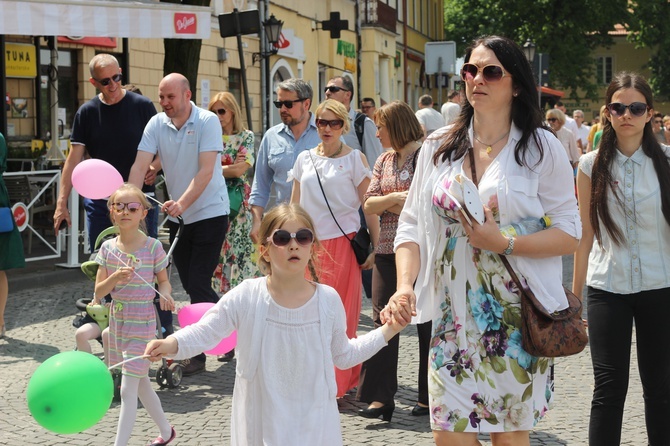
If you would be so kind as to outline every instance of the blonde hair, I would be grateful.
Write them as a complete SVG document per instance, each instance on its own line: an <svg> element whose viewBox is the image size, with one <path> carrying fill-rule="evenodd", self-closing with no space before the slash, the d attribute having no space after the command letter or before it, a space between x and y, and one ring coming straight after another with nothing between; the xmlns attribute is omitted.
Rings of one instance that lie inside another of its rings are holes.
<svg viewBox="0 0 670 446"><path fill-rule="evenodd" d="M564 125L566 121L566 116L561 110L557 109L550 109L546 112L546 116L547 120L550 118L557 118L561 125Z"/></svg>
<svg viewBox="0 0 670 446"><path fill-rule="evenodd" d="M208 111L214 111L213 107L216 102L221 102L224 106L227 112L233 112L233 120L232 122L233 126L232 131L234 135L246 129L242 123L241 110L233 94L229 92L219 92L213 96L208 105Z"/></svg>
<svg viewBox="0 0 670 446"><path fill-rule="evenodd" d="M142 190L133 184L129 183L125 183L117 189L109 198L107 202L107 207L110 212L109 218L114 225L117 225L113 217L114 213L111 211L112 205L115 201L115 199L120 193L127 192L134 194L137 198L138 202L143 206L145 210L149 210L153 207L142 191ZM144 217L140 222L140 228L146 235L147 231L145 220Z"/></svg>
<svg viewBox="0 0 670 446"><path fill-rule="evenodd" d="M315 115L318 120L321 114L325 111L329 111L336 115L340 119L344 122L342 129L344 134L349 133L351 127L350 121L349 114L345 106L340 102L333 99L327 99L319 104L316 110Z"/></svg>
<svg viewBox="0 0 670 446"><path fill-rule="evenodd" d="M119 69L119 64L116 58L110 54L104 53L100 53L93 57L89 63L89 70L91 78L95 78L95 70L98 68L103 68L109 66L114 66Z"/></svg>
<svg viewBox="0 0 670 446"><path fill-rule="evenodd" d="M284 203L273 207L263 216L259 232L259 253L257 265L262 273L272 275L271 264L263 257L261 249L267 250L270 243L268 239L275 229L279 228L288 221L293 220L297 220L314 234L314 239L311 253L311 257L308 263L308 267L314 281L318 282L317 265L318 252L321 248L321 244L317 239L313 221L309 215L299 204L293 203Z"/></svg>

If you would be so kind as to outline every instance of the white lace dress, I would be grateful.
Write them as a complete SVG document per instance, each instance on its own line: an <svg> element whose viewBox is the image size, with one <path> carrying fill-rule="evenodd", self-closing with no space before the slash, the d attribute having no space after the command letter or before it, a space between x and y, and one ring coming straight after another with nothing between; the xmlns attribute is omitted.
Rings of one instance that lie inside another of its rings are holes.
<svg viewBox="0 0 670 446"><path fill-rule="evenodd" d="M189 326L175 333L179 346L178 358L190 357L199 352L213 347L234 329L238 329L237 361L237 374L233 396L231 431L231 444L240 446L291 445L308 445L337 446L342 445L339 413L335 396L336 390L334 367L348 368L369 358L386 345L380 328L355 339L348 339L346 335L345 314L340 300L334 289L325 285L317 285L315 294L302 307L291 309L279 306L271 297L267 289L267 278L249 279L222 297L215 307L204 316L199 324Z"/></svg>

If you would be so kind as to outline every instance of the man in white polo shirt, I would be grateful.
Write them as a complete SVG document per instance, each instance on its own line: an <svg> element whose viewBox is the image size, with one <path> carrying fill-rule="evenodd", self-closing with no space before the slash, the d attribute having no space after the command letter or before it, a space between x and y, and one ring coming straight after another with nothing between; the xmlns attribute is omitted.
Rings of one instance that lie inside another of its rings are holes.
<svg viewBox="0 0 670 446"><path fill-rule="evenodd" d="M162 209L169 217L170 239L173 243L178 227L176 216L182 216L185 225L172 255L182 283L192 303L207 302L217 302L219 297L211 286L211 278L218 263L218 259L228 225L229 203L225 181L221 172L221 155L223 148L221 128L218 117L209 111L199 108L191 100L189 81L182 74L172 73L163 78L159 85L159 99L163 112L154 116L146 126L130 176L129 181L138 186L142 184L149 164L157 153L160 158L170 199L165 202ZM200 372L205 370L205 355L201 354L184 362L184 376Z"/></svg>

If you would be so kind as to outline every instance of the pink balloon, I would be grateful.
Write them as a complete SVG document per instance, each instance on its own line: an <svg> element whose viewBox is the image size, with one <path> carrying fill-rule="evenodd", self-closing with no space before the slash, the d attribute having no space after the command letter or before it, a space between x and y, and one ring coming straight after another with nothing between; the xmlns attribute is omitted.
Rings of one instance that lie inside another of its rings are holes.
<svg viewBox="0 0 670 446"><path fill-rule="evenodd" d="M211 308L215 306L215 304L210 302L205 302L201 303L191 304L182 308L178 313L178 319L179 323L182 328L195 323L199 321L206 312ZM212 355L222 355L234 349L237 341L237 332L233 331L229 336L223 339L218 345L211 349L204 352L205 354Z"/></svg>
<svg viewBox="0 0 670 446"><path fill-rule="evenodd" d="M121 175L112 165L105 161L98 159L89 159L79 163L73 170L72 175L72 184L76 191L84 197L91 199L102 199L108 197L120 187L123 183L123 179Z"/></svg>

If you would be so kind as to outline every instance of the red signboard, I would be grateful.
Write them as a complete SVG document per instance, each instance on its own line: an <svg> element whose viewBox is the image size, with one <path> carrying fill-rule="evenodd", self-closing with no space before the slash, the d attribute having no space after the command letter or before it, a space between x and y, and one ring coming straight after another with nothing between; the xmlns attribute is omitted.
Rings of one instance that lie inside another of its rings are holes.
<svg viewBox="0 0 670 446"><path fill-rule="evenodd" d="M174 13L174 25L176 34L195 35L197 32L197 18L196 14L192 13Z"/></svg>
<svg viewBox="0 0 670 446"><path fill-rule="evenodd" d="M89 46L97 46L111 48L117 48L117 39L114 37L90 37L68 36L58 36L58 42L67 43L76 43Z"/></svg>

